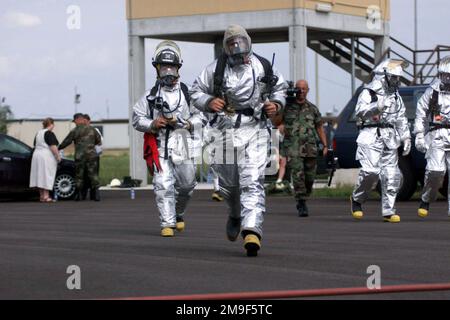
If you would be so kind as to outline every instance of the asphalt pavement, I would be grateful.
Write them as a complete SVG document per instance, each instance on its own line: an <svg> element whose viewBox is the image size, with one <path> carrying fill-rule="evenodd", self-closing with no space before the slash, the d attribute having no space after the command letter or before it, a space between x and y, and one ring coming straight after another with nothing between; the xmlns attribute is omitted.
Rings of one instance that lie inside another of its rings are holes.
<svg viewBox="0 0 450 320"><path fill-rule="evenodd" d="M351 219L348 199L314 199L308 202L311 215L307 218L297 218L294 200L289 197L268 197L262 248L258 257L247 257L243 248L243 241L229 242L225 237L226 204L210 201L211 191L196 191L186 213L186 230L172 238L160 237L159 220L152 191L137 191L135 200L130 199L130 193L125 191L102 191L102 202L84 202L62 201L48 204L31 201L0 201L0 299L97 299L192 294L332 288L365 287L369 275L366 268L375 264L381 270L381 286L395 285L450 282L450 219L447 215L447 202L440 201L432 205L430 217L423 220L416 215L417 202L398 202L398 211L403 220L398 224L382 223L379 201L370 201L364 206L365 216L361 222ZM450 291L389 294L339 297L343 299L450 299ZM74 274L66 272L69 266L79 266L81 289L68 290L67 279Z"/></svg>

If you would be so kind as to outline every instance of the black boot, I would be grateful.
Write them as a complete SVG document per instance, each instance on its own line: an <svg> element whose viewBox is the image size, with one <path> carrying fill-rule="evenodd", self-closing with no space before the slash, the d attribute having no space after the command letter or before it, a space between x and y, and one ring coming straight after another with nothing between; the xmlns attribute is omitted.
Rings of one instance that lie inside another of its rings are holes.
<svg viewBox="0 0 450 320"><path fill-rule="evenodd" d="M82 192L78 190L77 191L76 189L75 194L74 200L77 201L81 201L82 199Z"/></svg>
<svg viewBox="0 0 450 320"><path fill-rule="evenodd" d="M350 197L351 205L351 209L353 218L358 219L356 220L362 219L363 215L363 211L361 203L358 202L354 200L352 196Z"/></svg>
<svg viewBox="0 0 450 320"><path fill-rule="evenodd" d="M429 203L425 202L421 200L420 205L418 211L418 215L423 218L427 217L429 212Z"/></svg>
<svg viewBox="0 0 450 320"><path fill-rule="evenodd" d="M98 188L98 187L94 189L94 200L96 201L100 201L100 192Z"/></svg>
<svg viewBox="0 0 450 320"><path fill-rule="evenodd" d="M95 200L96 194L95 189L92 189L91 187L90 192L90 200Z"/></svg>
<svg viewBox="0 0 450 320"><path fill-rule="evenodd" d="M231 241L236 241L237 237L238 238L240 230L241 222L240 218L235 218L229 217L227 222L226 229L227 238Z"/></svg>
<svg viewBox="0 0 450 320"><path fill-rule="evenodd" d="M306 200L299 200L297 204L298 216L301 217L308 217L309 215L308 208L306 204Z"/></svg>
<svg viewBox="0 0 450 320"><path fill-rule="evenodd" d="M84 200L82 201L86 200L87 196L87 194L88 190L83 188L83 190L81 192L81 200Z"/></svg>

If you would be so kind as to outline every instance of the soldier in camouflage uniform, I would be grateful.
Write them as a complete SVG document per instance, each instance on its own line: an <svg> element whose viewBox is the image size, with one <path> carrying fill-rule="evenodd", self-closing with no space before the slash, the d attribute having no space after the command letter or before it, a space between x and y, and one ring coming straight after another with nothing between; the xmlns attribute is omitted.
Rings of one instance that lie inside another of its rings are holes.
<svg viewBox="0 0 450 320"><path fill-rule="evenodd" d="M101 138L97 131L93 127L86 125L84 116L80 113L74 114L74 121L76 125L59 146L60 150L65 148L74 142L75 146L75 176L77 191L75 200L81 200L81 192L83 188L83 182L85 171L89 178L95 201L100 201L99 189L99 182L96 167L96 159L97 155L95 146L101 144Z"/></svg>
<svg viewBox="0 0 450 320"><path fill-rule="evenodd" d="M305 217L309 216L306 200L311 194L317 167L318 148L317 144L320 140L324 146L323 153L325 157L328 151L325 132L324 132L321 115L317 107L306 99L309 90L308 83L304 80L299 80L296 84L297 92L295 101L288 102L283 113L283 120L285 137L280 152L281 155L287 158L287 165L291 171L298 213L300 217Z"/></svg>

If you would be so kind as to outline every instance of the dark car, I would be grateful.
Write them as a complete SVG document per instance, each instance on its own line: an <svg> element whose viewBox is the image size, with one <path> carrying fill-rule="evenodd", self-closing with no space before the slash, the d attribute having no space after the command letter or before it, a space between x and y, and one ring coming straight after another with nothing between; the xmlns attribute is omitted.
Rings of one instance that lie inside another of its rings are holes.
<svg viewBox="0 0 450 320"><path fill-rule="evenodd" d="M417 189L418 183L423 184L426 161L423 153L421 153L414 147L413 123L415 118L415 114L417 102L425 91L428 86L409 86L399 88L399 92L405 104L406 110L406 114L410 124L413 145L410 153L407 157L401 156L401 148L399 152L399 167L403 175L403 183L397 197L400 200L409 200ZM359 163L355 158L357 146L356 140L358 135L358 131L354 114L355 109L358 97L363 89L362 85L341 112L338 119L338 127L335 133L333 143L333 147L339 159L339 168L356 168L360 167ZM446 188L447 184L444 181L444 188L440 190L443 195L446 195Z"/></svg>
<svg viewBox="0 0 450 320"><path fill-rule="evenodd" d="M35 192L29 188L29 183L31 164L33 149L24 143L10 136L4 134L0 134L0 194L19 194L17 193L29 194ZM72 160L63 159L58 165L55 181L54 190L60 199L71 199L75 193L75 166Z"/></svg>

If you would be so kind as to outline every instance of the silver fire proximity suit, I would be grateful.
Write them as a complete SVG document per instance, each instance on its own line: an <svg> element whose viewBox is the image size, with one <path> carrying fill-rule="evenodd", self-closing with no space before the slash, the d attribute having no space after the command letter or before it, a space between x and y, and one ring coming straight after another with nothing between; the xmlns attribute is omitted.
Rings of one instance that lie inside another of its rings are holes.
<svg viewBox="0 0 450 320"><path fill-rule="evenodd" d="M160 215L161 227L175 227L176 223L176 218L183 216L187 205L196 184L195 173L195 167L192 158L192 154L194 149L192 136L188 130L180 128L162 128L157 132L157 136L159 159L161 165L162 171L155 171L153 182L157 205ZM173 113L173 115L191 123L191 127L197 126L201 126L200 113L194 108L190 108L180 88L180 84L176 84L173 88L167 87L161 87L157 94L167 103L171 110L176 109ZM153 128L152 125L153 121L163 114L160 110L153 109L153 117L151 117L151 111L149 107L148 99L154 99L149 90L145 94L135 105L133 109L133 125L136 130L143 132L151 132ZM166 142L166 131L169 130L168 139Z"/></svg>
<svg viewBox="0 0 450 320"><path fill-rule="evenodd" d="M227 62L224 73L222 89L223 97L232 108L230 112L213 113L208 107L209 103L216 97L214 93L214 77L218 59L207 66L196 79L190 91L193 105L204 113L210 124L210 135L214 137L215 148L212 163L212 167L219 177L220 190L226 201L229 209L229 218L240 219L242 234L249 230L261 239L263 232L263 223L265 207L264 173L268 160L269 134L267 127L267 119L264 114L263 107L266 97L281 107L285 105L284 91L285 85L282 75L274 68L273 74L279 77L272 90L268 90L268 86L260 81L265 72L262 63L250 50L247 63L233 65ZM243 31L241 36L251 41L247 33ZM227 40L227 32L225 32L224 47Z"/></svg>
<svg viewBox="0 0 450 320"><path fill-rule="evenodd" d="M442 185L445 174L450 168L450 64L450 56L442 59L438 68L441 77L434 80L419 100L417 105L414 132L416 135L415 145L418 150L425 153L425 157L427 161L424 184L421 200L422 200L421 208L427 211L422 215L419 208L419 213L423 218L427 214L429 203L436 200L439 189ZM447 79L441 76L447 74ZM422 207L424 203L426 207ZM450 208L448 213L450 216Z"/></svg>
<svg viewBox="0 0 450 320"><path fill-rule="evenodd" d="M396 88L389 88L387 75L401 76L401 66L391 66L389 60L382 63L374 70L375 76L371 83L365 86L358 99L355 112L360 132L357 139L358 148L356 154L356 160L360 161L361 167L357 181L352 196L353 200L360 204L364 203L380 178L382 193L382 215L387 218L396 214L395 203L397 194L402 182L402 175L398 166L398 148L404 143L404 155L409 153L411 145L410 131L404 104Z"/></svg>

